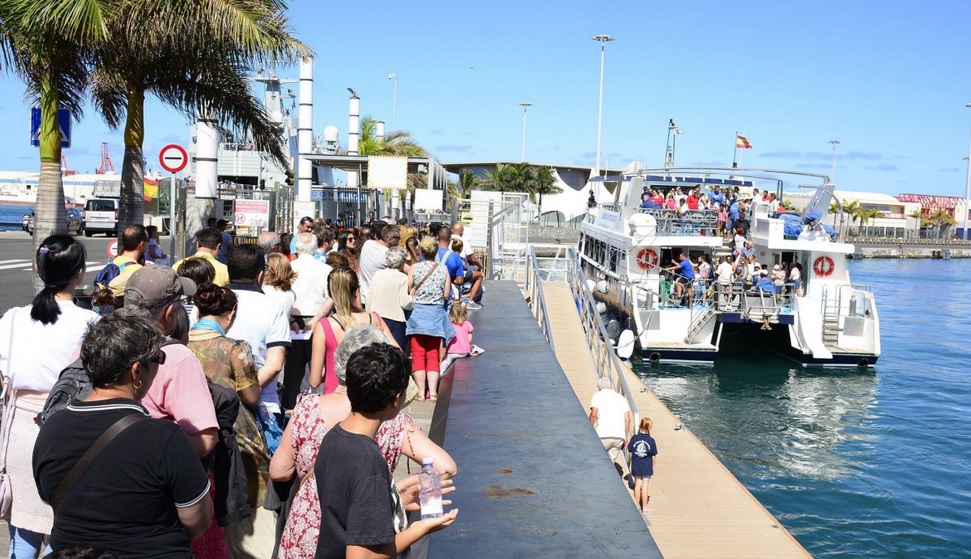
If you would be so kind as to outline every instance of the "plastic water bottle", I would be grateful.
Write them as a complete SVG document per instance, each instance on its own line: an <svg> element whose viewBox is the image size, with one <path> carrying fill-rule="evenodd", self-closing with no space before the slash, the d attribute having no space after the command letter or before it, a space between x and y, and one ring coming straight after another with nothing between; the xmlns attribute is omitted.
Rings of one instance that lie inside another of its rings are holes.
<svg viewBox="0 0 971 559"><path fill-rule="evenodd" d="M423 461L423 465L422 470L418 473L420 486L419 493L419 499L422 519L435 518L443 516L442 493L442 487L440 475L434 467L432 458L426 457Z"/></svg>

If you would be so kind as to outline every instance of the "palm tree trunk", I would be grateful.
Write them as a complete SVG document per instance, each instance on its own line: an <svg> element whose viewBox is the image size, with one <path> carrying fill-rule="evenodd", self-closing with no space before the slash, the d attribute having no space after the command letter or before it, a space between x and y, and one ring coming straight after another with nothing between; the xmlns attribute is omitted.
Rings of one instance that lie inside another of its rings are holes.
<svg viewBox="0 0 971 559"><path fill-rule="evenodd" d="M124 134L125 144L125 152L122 165L121 182L121 195L119 213L118 234L120 239L125 226L144 223L144 166L142 146L144 135L144 93L133 88L128 91L128 107Z"/></svg>
<svg viewBox="0 0 971 559"><path fill-rule="evenodd" d="M41 128L40 133L40 172L37 201L35 209L35 222L31 260L44 239L53 234L66 232L66 218L64 192L60 165L61 153L61 138L58 121L58 94L56 78L43 81L40 85ZM32 286L35 293L44 288L43 282L35 271L32 276Z"/></svg>

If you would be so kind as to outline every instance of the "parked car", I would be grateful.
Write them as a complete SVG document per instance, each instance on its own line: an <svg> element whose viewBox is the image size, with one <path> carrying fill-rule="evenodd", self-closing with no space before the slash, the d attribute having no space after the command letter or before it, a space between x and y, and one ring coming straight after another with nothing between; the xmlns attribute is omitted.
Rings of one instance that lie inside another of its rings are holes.
<svg viewBox="0 0 971 559"><path fill-rule="evenodd" d="M119 200L108 198L96 198L86 200L85 209L83 215L83 229L85 236L90 237L95 233L105 233L109 236L113 237L117 236L117 228L119 205Z"/></svg>
<svg viewBox="0 0 971 559"><path fill-rule="evenodd" d="M68 234L81 234L83 226L82 213L79 209L71 207L67 207L66 212L67 230ZM27 232L33 237L35 217L34 212L31 212L27 225Z"/></svg>

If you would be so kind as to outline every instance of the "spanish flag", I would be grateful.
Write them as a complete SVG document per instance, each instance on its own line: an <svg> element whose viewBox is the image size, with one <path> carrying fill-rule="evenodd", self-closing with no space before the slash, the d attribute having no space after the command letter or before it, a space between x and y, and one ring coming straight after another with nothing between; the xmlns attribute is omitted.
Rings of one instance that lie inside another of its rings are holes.
<svg viewBox="0 0 971 559"><path fill-rule="evenodd" d="M749 140L743 136L736 134L736 148L745 149L752 149L753 147Z"/></svg>
<svg viewBox="0 0 971 559"><path fill-rule="evenodd" d="M158 193L158 181L148 178L144 178L144 192L143 196L145 201L150 201L157 197Z"/></svg>

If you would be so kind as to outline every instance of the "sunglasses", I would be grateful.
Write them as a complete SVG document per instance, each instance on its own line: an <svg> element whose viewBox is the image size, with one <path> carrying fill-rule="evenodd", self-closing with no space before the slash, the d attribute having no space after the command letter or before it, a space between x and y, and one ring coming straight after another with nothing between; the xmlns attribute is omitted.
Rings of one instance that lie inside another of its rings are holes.
<svg viewBox="0 0 971 559"><path fill-rule="evenodd" d="M357 238L355 237L348 237L347 240L348 242L355 241L356 243Z"/></svg>
<svg viewBox="0 0 971 559"><path fill-rule="evenodd" d="M155 356L150 357L147 361L150 363L156 363L160 365L164 364L166 360L166 353L160 349Z"/></svg>

